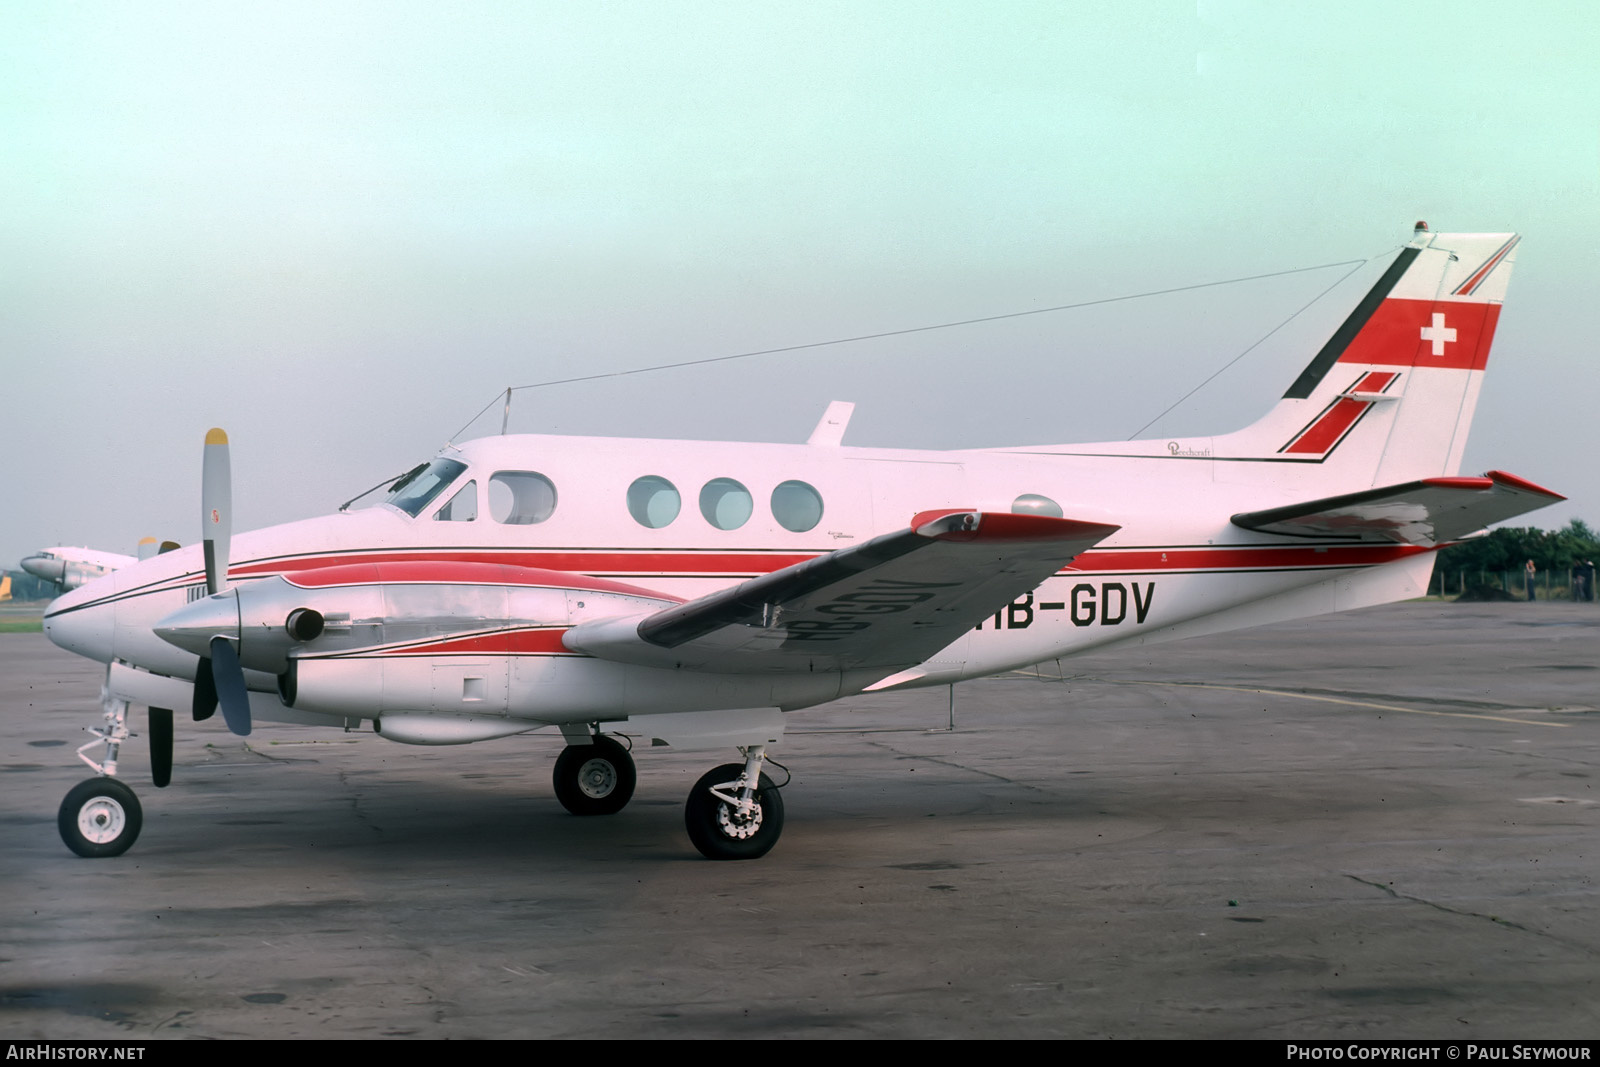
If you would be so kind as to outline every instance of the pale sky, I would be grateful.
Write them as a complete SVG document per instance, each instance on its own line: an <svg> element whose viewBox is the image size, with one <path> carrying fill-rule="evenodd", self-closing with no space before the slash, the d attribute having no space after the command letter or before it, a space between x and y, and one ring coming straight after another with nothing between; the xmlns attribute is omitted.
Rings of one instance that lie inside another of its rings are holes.
<svg viewBox="0 0 1600 1067"><path fill-rule="evenodd" d="M1591 439L1600 397L1592 357L1600 327L1600 6L1577 3L786 3L318 3L28 3L0 6L0 359L10 477L0 530L0 566L53 543L130 552L141 535L195 540L204 431L220 424L234 440L235 531L326 512L357 491L428 456L505 386L797 344L1385 255L1423 218L1436 229L1524 232L1464 471L1505 468L1574 498L1519 522L1600 521L1600 476ZM1347 266L1210 290L518 395L513 431L802 441L830 399L858 402L847 444L955 447L1125 438L1347 271ZM1250 421L1287 387L1360 291L1361 272L1150 431L1151 435L1224 432Z"/></svg>

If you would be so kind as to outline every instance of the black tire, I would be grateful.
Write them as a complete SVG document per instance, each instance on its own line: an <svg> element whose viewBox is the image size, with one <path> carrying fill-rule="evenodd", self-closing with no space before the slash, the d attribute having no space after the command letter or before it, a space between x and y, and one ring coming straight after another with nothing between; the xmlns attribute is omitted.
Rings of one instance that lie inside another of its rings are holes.
<svg viewBox="0 0 1600 1067"><path fill-rule="evenodd" d="M553 773L553 784L556 798L569 813L580 816L613 814L622 810L632 797L636 786L636 770L630 754L621 744L605 736L595 736L590 744L567 746L557 759Z"/></svg>
<svg viewBox="0 0 1600 1067"><path fill-rule="evenodd" d="M113 857L126 852L136 840L142 827L142 808L133 791L120 781L105 776L82 781L65 796L58 813L58 829L64 843L77 855L89 858Z"/></svg>
<svg viewBox="0 0 1600 1067"><path fill-rule="evenodd" d="M762 773L754 799L755 805L749 822L740 824L733 820L733 806L711 794L711 787L738 781L745 767L740 762L718 766L698 780L689 795L685 808L686 829L693 844L702 855L711 860L742 860L760 858L772 849L782 832L784 811L780 792L768 776Z"/></svg>

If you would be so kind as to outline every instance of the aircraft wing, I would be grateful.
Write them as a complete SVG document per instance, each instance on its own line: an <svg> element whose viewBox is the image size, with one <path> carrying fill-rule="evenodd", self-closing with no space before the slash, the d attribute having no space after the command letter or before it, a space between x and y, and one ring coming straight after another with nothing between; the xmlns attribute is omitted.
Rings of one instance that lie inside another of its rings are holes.
<svg viewBox="0 0 1600 1067"><path fill-rule="evenodd" d="M1499 470L1480 477L1432 477L1413 482L1310 501L1306 503L1233 515L1232 523L1247 529L1294 536L1345 537L1360 541L1410 544L1432 547L1458 539L1496 523L1567 498Z"/></svg>
<svg viewBox="0 0 1600 1067"><path fill-rule="evenodd" d="M644 665L729 673L828 671L883 668L886 672L920 663L1121 527L1034 515L937 510L916 515L909 528L802 562L701 598L652 613L583 623L564 634L565 647L600 658Z"/></svg>

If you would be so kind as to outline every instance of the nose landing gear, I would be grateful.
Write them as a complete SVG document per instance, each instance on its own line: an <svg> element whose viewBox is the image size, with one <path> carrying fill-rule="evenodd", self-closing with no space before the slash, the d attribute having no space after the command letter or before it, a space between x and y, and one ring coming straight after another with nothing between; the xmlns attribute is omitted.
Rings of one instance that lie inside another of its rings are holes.
<svg viewBox="0 0 1600 1067"><path fill-rule="evenodd" d="M128 738L127 718L128 702L102 691L105 726L91 729L96 739L78 748L78 756L101 776L83 781L68 792L58 812L58 830L66 846L79 856L94 858L117 856L127 851L136 840L142 827L142 808L133 790L114 777L120 745ZM104 745L104 754L99 762L89 756L89 749Z"/></svg>

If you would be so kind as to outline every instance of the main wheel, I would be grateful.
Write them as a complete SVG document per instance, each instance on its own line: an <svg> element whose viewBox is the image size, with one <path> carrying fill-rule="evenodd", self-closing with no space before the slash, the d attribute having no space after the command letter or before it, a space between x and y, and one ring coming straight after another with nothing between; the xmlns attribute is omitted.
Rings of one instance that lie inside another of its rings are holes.
<svg viewBox="0 0 1600 1067"><path fill-rule="evenodd" d="M636 769L629 753L621 744L605 736L595 736L590 744L567 746L557 759L553 773L553 785L557 799L568 812L579 816L615 814L631 800L636 784Z"/></svg>
<svg viewBox="0 0 1600 1067"><path fill-rule="evenodd" d="M762 773L753 799L754 803L747 819L738 818L735 807L713 794L711 788L736 783L745 769L742 763L731 763L716 768L699 779L689 795L685 809L685 822L688 835L698 851L708 859L719 860L755 859L765 855L776 843L782 831L784 812L780 793L768 776Z"/></svg>
<svg viewBox="0 0 1600 1067"><path fill-rule="evenodd" d="M117 856L128 850L138 837L142 826L142 808L133 791L120 781L106 776L83 781L71 790L64 799L58 813L58 830L66 846L80 856L92 858Z"/></svg>

